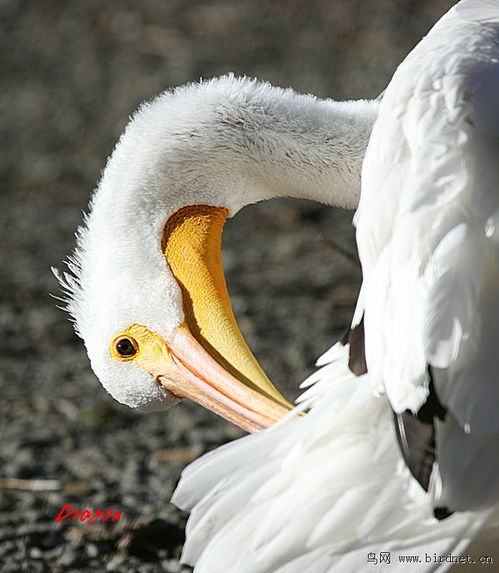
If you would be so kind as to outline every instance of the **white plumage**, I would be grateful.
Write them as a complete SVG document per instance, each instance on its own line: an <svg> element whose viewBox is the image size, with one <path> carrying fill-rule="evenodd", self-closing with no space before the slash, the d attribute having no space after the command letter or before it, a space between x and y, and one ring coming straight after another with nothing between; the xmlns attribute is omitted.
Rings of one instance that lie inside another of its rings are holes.
<svg viewBox="0 0 499 573"><path fill-rule="evenodd" d="M195 572L288 573L358 572L371 571L374 565L367 562L368 552L391 551L391 565L378 565L378 571L396 571L399 556L410 555L420 557L421 563L399 565L401 570L418 572L438 569L437 563L425 564L425 555L460 554L489 516L489 511L458 513L440 522L433 518L431 504L403 467L394 433L389 403L385 397L374 400L367 376L354 380L346 365L347 348L337 345L318 361L325 365L308 381L313 385L302 395L301 406L312 408L305 417L281 422L269 429L226 445L194 462L186 469L172 501L191 513L187 527L183 561L196 565Z"/></svg>
<svg viewBox="0 0 499 573"><path fill-rule="evenodd" d="M235 213L244 205L275 196L303 197L354 209L359 199L361 165L373 123L374 127L364 162L361 199L356 224L364 281L353 323L350 348L337 344L318 362L321 367L307 383L298 409L310 409L305 417L288 416L269 429L227 445L186 468L173 501L191 512L183 558L201 573L304 573L383 571L443 571L450 565L435 558L445 553L459 554L471 540L493 541L497 537L499 488L498 443L499 242L497 228L499 221L499 0L464 0L449 12L399 67L378 108L378 102L331 102L231 76L165 93L139 110L118 142L94 196L67 275L60 279L69 295L68 306L102 385L118 400L133 407L171 406L182 393L186 384L202 404L206 392L239 413L242 399L270 408L268 417L249 428L265 427L273 417L269 395L241 394L241 380L226 374L216 360L226 358L213 343L226 335L202 324L213 307L189 309L188 301L204 302L203 279L217 277L215 305L225 298L212 244L199 246L192 230L203 227L199 217ZM201 251L201 284L181 285L171 263L188 279L200 269L182 267L191 243ZM360 330L369 373L355 378L347 364L362 348ZM195 222L168 251L163 241L172 237L171 221ZM218 377L237 391L232 397L215 387ZM467 551L476 558L493 550L486 547ZM389 550L392 564L372 562ZM415 427L426 439L413 442ZM246 409L241 416L254 419L255 410ZM404 466L396 435L411 473Z"/></svg>
<svg viewBox="0 0 499 573"><path fill-rule="evenodd" d="M499 441L499 381L497 344L499 340L499 269L497 263L497 233L499 198L499 2L463 2L446 15L400 65L384 95L364 161L362 194L355 220L364 280L358 317L365 308L366 360L372 386L378 392L385 390L395 411L419 411L429 395L430 365L437 396L449 413L444 423L437 422L437 449L442 453L432 476L431 490L436 504L458 509L485 508L498 499L499 479L496 464Z"/></svg>
<svg viewBox="0 0 499 573"><path fill-rule="evenodd" d="M284 421L262 433L241 439L205 456L186 469L172 501L191 512L183 558L196 566L195 572L352 572L373 570L375 566L367 562L368 552L391 551L392 565L378 564L376 571L445 571L452 562L438 563L436 556L461 553L472 538L484 540L486 546L467 549L473 559L497 550L499 482L498 437L499 250L497 228L499 221L499 2L464 0L449 12L399 67L383 98L364 162L361 202L356 218L358 245L365 278L353 326L364 317L367 375L355 379L347 368L347 349L337 345L318 362L324 366L313 376L300 404L311 408L306 417ZM418 413L430 395L430 375L439 401L446 411L445 422L435 418L437 457L427 495L402 465L390 411ZM441 521L433 518L432 508L438 506L460 511ZM401 565L400 556L419 556L419 563Z"/></svg>

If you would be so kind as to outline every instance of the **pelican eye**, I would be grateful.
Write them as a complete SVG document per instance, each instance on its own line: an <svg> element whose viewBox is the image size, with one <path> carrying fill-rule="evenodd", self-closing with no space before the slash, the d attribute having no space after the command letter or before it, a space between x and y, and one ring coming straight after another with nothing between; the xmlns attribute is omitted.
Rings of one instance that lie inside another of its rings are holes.
<svg viewBox="0 0 499 573"><path fill-rule="evenodd" d="M137 352L137 348L138 346L135 340L127 337L123 337L118 339L115 343L115 347L116 353L120 356L128 358L134 356Z"/></svg>

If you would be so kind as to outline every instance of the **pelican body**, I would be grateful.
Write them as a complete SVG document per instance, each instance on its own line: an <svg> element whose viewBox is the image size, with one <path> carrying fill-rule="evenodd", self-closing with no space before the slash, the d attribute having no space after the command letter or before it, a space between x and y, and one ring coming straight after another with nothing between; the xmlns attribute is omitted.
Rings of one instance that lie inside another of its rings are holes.
<svg viewBox="0 0 499 573"><path fill-rule="evenodd" d="M395 426L404 457L420 484L432 494L437 513L444 516L453 511L486 508L499 500L499 248L499 1L479 2L464 1L448 13L401 64L385 92L363 164L361 200L355 218L358 245L363 271L363 285L352 327L363 321L365 336L365 362L374 394L386 393L396 415Z"/></svg>
<svg viewBox="0 0 499 573"><path fill-rule="evenodd" d="M199 573L310 573L370 571L381 552L400 562L403 555L420 555L420 561L404 562L404 571L445 571L451 562L423 556L459 555L466 549L477 557L496 552L499 518L498 407L499 273L499 159L499 0L463 0L444 16L398 68L381 101L333 102L230 76L166 92L137 111L109 159L65 275L61 277L77 332L84 340L94 371L112 396L131 407L167 408L188 397L253 433L191 463L184 473L172 501L190 513L183 559ZM357 210L355 221L364 280L349 335L318 360L319 369L303 385L305 390L294 409L272 385L247 347L232 312L221 265L221 237L225 220L246 205L276 196L302 197ZM378 571L391 570L380 561Z"/></svg>

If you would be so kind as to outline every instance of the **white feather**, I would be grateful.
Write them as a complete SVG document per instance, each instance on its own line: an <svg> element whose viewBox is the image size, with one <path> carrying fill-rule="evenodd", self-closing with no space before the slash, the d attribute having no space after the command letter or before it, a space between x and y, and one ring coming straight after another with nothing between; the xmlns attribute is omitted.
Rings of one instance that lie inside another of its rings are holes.
<svg viewBox="0 0 499 573"><path fill-rule="evenodd" d="M385 389L395 412L418 411L428 398L428 366L433 367L436 394L448 412L448 425L437 434L437 449L445 458L445 468L440 465L441 495L433 491L437 503L452 500L451 507L484 507L496 502L499 489L499 473L493 452L499 440L499 355L496 348L499 337L499 286L498 245L494 230L499 204L499 99L499 1L463 1L442 18L397 70L384 95L363 166L362 194L356 218L358 246L364 274L363 296L356 314L365 316L366 360L374 390ZM465 470L458 470L459 458L469 471L474 468L473 480L467 479Z"/></svg>
<svg viewBox="0 0 499 573"><path fill-rule="evenodd" d="M311 409L307 415L233 442L201 458L185 469L172 501L180 507L190 512L183 562L196 564L195 573L239 572L264 573L275 571L299 573L305 571L322 572L369 571L373 566L367 563L368 552L391 551L392 566L399 556L454 553L464 546L490 519L488 511L455 514L441 523L435 519L425 495L401 469L399 452L393 430L387 397L373 398L368 378L355 379L346 366L348 349L337 345L331 363L320 369L321 379L316 382L316 394L307 402ZM412 567L404 563L404 571L445 571L446 565L422 562Z"/></svg>

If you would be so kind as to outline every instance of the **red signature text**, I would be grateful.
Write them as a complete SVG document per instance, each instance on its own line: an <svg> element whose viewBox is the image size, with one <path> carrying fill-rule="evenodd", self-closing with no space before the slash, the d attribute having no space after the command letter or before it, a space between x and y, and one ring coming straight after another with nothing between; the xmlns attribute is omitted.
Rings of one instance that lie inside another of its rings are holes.
<svg viewBox="0 0 499 573"><path fill-rule="evenodd" d="M114 511L110 509L104 511L98 508L94 513L88 509L80 510L73 508L70 504L66 504L61 509L55 519L56 522L62 521L70 518L71 521L79 520L81 522L87 522L88 524L92 524L99 520L103 522L109 521L114 522L120 520L122 516L120 510Z"/></svg>

